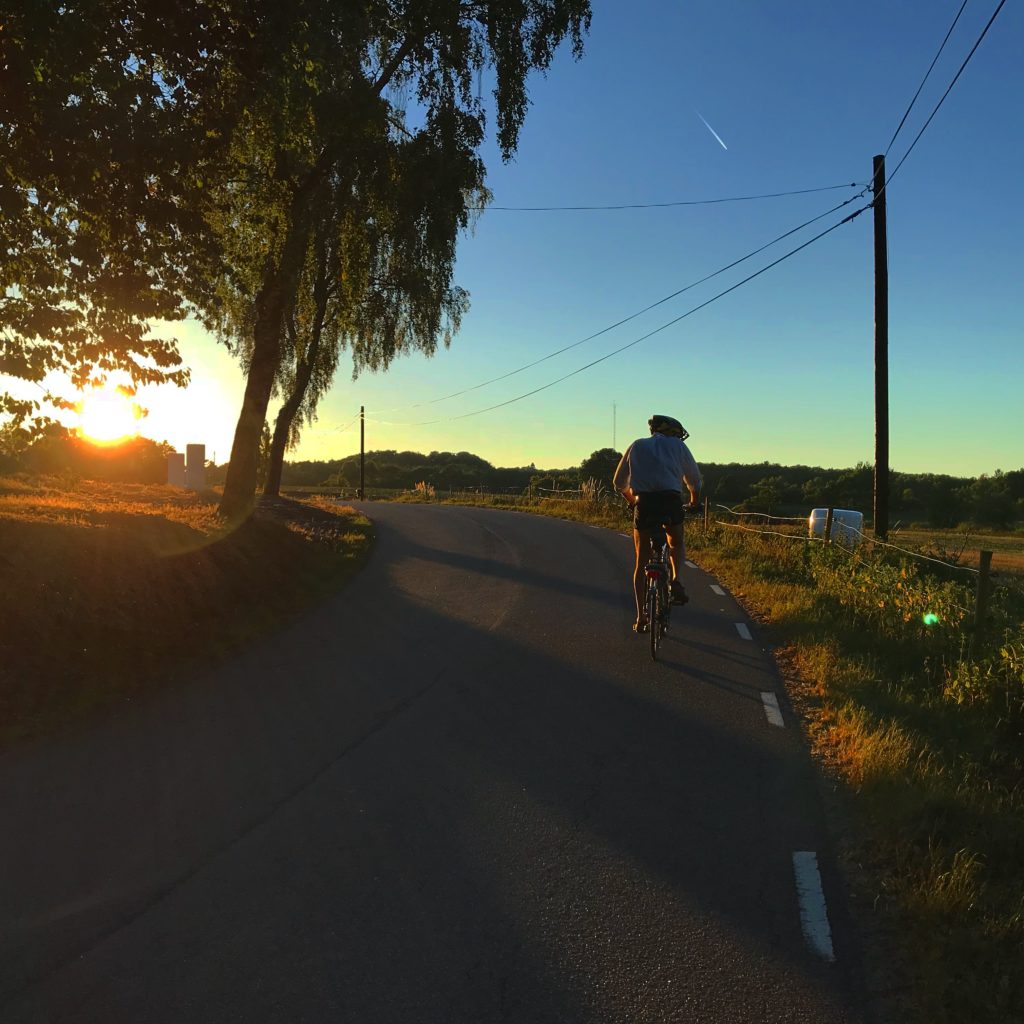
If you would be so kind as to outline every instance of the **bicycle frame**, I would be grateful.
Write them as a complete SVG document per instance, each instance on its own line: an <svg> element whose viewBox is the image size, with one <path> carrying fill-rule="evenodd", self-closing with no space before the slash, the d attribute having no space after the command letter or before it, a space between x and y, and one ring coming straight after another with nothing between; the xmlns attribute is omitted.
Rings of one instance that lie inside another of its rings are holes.
<svg viewBox="0 0 1024 1024"><path fill-rule="evenodd" d="M657 659L657 650L661 639L668 627L671 609L670 583L672 576L671 565L669 561L666 530L660 525L652 529L650 536L650 558L645 568L647 583L644 603L650 635L652 658Z"/></svg>

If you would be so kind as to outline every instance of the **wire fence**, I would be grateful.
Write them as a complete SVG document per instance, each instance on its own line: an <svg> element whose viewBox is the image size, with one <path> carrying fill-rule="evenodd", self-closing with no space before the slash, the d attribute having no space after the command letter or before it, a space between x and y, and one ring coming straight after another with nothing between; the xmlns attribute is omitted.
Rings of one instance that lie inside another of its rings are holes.
<svg viewBox="0 0 1024 1024"><path fill-rule="evenodd" d="M762 529L717 518L709 521L717 526L759 536L781 538L808 544L818 544L843 553L869 571L877 568L859 555L852 545L837 540L832 543L822 534L813 533L810 529L805 533L790 532ZM895 545L877 540L846 524L840 524L848 534L853 534L861 541L894 551L915 559L940 566L944 569L970 573L981 582L981 571L972 567L962 566ZM968 620L973 620L977 610L966 607L952 598L948 598L950 605L955 608ZM783 522L800 522L809 523L809 517L778 517L765 515L767 519ZM715 506L736 516L759 515L765 514L739 512L722 505Z"/></svg>
<svg viewBox="0 0 1024 1024"><path fill-rule="evenodd" d="M860 541L899 552L909 557L941 566L945 569L979 575L981 570L973 567L960 565L872 537L851 525L844 523L840 525L845 535L854 534ZM824 536L809 532L806 536L802 534L767 530L760 530L737 523L729 523L715 518L714 523L719 526L792 539L824 543ZM758 516L767 521L809 523L810 517L785 517L756 512L740 512L720 504L715 507L726 511L735 516ZM845 544L838 544L841 549L849 551Z"/></svg>

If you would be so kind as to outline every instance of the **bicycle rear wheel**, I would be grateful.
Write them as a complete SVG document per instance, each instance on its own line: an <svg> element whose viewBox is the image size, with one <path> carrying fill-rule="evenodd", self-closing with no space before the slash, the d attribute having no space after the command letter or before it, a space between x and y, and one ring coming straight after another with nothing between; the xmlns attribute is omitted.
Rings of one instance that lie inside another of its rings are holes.
<svg viewBox="0 0 1024 1024"><path fill-rule="evenodd" d="M650 646L652 659L657 659L657 652L661 636L660 609L658 586L656 580L649 580L646 599L646 611L650 636Z"/></svg>

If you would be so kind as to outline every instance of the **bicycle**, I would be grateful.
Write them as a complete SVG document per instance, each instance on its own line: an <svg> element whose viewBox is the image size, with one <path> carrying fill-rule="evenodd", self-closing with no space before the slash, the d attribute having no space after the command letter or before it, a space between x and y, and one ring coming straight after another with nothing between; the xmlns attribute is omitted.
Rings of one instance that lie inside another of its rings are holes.
<svg viewBox="0 0 1024 1024"><path fill-rule="evenodd" d="M659 524L650 531L650 559L645 567L646 585L644 607L650 638L650 647L652 659L657 660L657 654L661 639L668 630L672 604L670 586L672 571L668 553L667 538L664 526Z"/></svg>

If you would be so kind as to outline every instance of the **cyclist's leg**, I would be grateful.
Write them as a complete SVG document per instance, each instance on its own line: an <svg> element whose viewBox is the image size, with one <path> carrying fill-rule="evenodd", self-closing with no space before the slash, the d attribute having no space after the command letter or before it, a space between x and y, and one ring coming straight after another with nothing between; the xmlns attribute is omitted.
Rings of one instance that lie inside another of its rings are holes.
<svg viewBox="0 0 1024 1024"><path fill-rule="evenodd" d="M679 568L685 560L685 550L683 528L683 522L676 524L666 523L665 525L673 576L673 580L677 580L679 573Z"/></svg>
<svg viewBox="0 0 1024 1024"><path fill-rule="evenodd" d="M645 602L646 580L645 569L649 555L650 545L650 531L638 529L635 525L633 532L636 559L633 580L634 593L636 606L636 622L646 619Z"/></svg>
<svg viewBox="0 0 1024 1024"><path fill-rule="evenodd" d="M682 582L679 578L679 571L685 559L684 531L683 522L666 524L666 535L668 539L669 556L672 567L672 579L671 588L673 601L677 604L687 603L688 599Z"/></svg>

